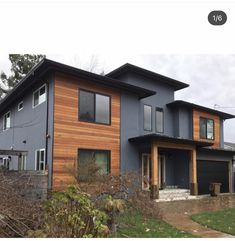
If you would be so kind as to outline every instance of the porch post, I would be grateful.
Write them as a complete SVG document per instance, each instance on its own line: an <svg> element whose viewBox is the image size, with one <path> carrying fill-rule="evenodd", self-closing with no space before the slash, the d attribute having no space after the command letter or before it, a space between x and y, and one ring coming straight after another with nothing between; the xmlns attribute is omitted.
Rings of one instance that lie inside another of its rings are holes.
<svg viewBox="0 0 235 241"><path fill-rule="evenodd" d="M158 148L157 143L153 141L151 144L151 176L151 194L150 194L152 199L158 199L159 197L158 180Z"/></svg>
<svg viewBox="0 0 235 241"><path fill-rule="evenodd" d="M233 191L233 184L232 186L233 180L233 170L232 172L233 168L233 164L232 160L228 162L228 166L229 176L229 192L232 193Z"/></svg>
<svg viewBox="0 0 235 241"><path fill-rule="evenodd" d="M194 147L191 151L190 170L191 168L190 173L190 179L191 177L190 186L190 195L198 195L198 191L197 174L197 165L196 150Z"/></svg>

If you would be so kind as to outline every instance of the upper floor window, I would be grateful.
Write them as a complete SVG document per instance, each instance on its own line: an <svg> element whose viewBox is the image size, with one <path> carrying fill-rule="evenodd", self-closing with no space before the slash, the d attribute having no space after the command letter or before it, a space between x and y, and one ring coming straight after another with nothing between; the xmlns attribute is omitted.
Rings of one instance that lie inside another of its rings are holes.
<svg viewBox="0 0 235 241"><path fill-rule="evenodd" d="M33 94L33 107L35 107L39 105L45 101L46 101L46 85L41 86L38 90L36 90Z"/></svg>
<svg viewBox="0 0 235 241"><path fill-rule="evenodd" d="M105 174L105 175L109 173L110 171L110 151L104 150L93 150L83 149L79 149L78 152L78 176L79 180L85 181L87 177L88 179L92 173L93 175L96 170L101 175Z"/></svg>
<svg viewBox="0 0 235 241"><path fill-rule="evenodd" d="M164 113L162 108L158 108L157 106L156 111L156 132L163 133L164 125Z"/></svg>
<svg viewBox="0 0 235 241"><path fill-rule="evenodd" d="M110 124L110 108L111 110L110 103L110 98L109 96L83 90L80 90L79 97L79 120L82 121L98 123L103 124Z"/></svg>
<svg viewBox="0 0 235 241"><path fill-rule="evenodd" d="M21 101L18 105L18 111L21 111L23 108L23 101Z"/></svg>
<svg viewBox="0 0 235 241"><path fill-rule="evenodd" d="M3 130L6 130L10 128L10 117L11 115L9 111L8 113L6 113L3 117Z"/></svg>
<svg viewBox="0 0 235 241"><path fill-rule="evenodd" d="M152 129L152 107L148 105L144 105L144 130L149 131L153 130Z"/></svg>
<svg viewBox="0 0 235 241"><path fill-rule="evenodd" d="M214 120L200 117L200 138L202 139L206 139L213 140L214 138Z"/></svg>

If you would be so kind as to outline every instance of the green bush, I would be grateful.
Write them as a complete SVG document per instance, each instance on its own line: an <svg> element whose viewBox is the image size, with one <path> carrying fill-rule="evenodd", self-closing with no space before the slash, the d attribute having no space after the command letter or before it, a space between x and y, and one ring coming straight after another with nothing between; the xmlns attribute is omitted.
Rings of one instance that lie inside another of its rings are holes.
<svg viewBox="0 0 235 241"><path fill-rule="evenodd" d="M87 193L83 192L77 187L75 185L71 185L63 192L58 192L52 193L52 197L47 201L45 202L44 207L45 214L44 219L44 227L42 231L39 236L54 237L83 237L81 238L90 237L104 237L108 235L108 229L106 225L107 217L105 213L96 209L91 201L89 196ZM34 236L31 232L30 237Z"/></svg>

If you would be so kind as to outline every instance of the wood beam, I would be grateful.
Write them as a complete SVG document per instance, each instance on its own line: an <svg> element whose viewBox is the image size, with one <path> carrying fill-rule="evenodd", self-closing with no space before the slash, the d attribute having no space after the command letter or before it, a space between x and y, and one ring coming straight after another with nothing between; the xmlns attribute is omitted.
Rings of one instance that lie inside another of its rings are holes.
<svg viewBox="0 0 235 241"><path fill-rule="evenodd" d="M194 147L194 149L190 151L191 156L190 161L190 180L191 178L190 183L190 194L193 195L198 195L198 191L197 174L197 161L196 154L196 150Z"/></svg>
<svg viewBox="0 0 235 241"><path fill-rule="evenodd" d="M182 144L177 143L163 142L157 142L158 147L164 148L179 149L188 150L192 150L196 148L192 145Z"/></svg>
<svg viewBox="0 0 235 241"><path fill-rule="evenodd" d="M159 197L158 180L159 176L158 178L158 147L156 142L152 142L151 145L151 175L152 173L151 182L151 198L154 199L158 199Z"/></svg>

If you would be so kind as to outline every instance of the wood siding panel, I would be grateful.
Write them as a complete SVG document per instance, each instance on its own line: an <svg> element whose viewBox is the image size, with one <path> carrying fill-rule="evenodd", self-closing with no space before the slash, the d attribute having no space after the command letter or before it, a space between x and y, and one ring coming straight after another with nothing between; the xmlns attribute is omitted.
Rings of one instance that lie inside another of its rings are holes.
<svg viewBox="0 0 235 241"><path fill-rule="evenodd" d="M196 110L193 110L193 139L196 140L200 140L207 141L213 143L213 146L216 147L220 147L220 117L209 113ZM208 118L209 119L213 119L214 121L214 140L212 140L200 139L200 117Z"/></svg>
<svg viewBox="0 0 235 241"><path fill-rule="evenodd" d="M54 113L54 127L53 168L53 188L55 189L61 188L74 181L73 171L77 166L77 152L79 148L90 149L107 150L111 150L111 174L119 174L120 168L120 91L102 85L98 85L89 81L80 79L70 76L56 73L55 78L55 90ZM83 122L78 121L79 95L79 89L88 90L111 96L111 125L106 125Z"/></svg>

